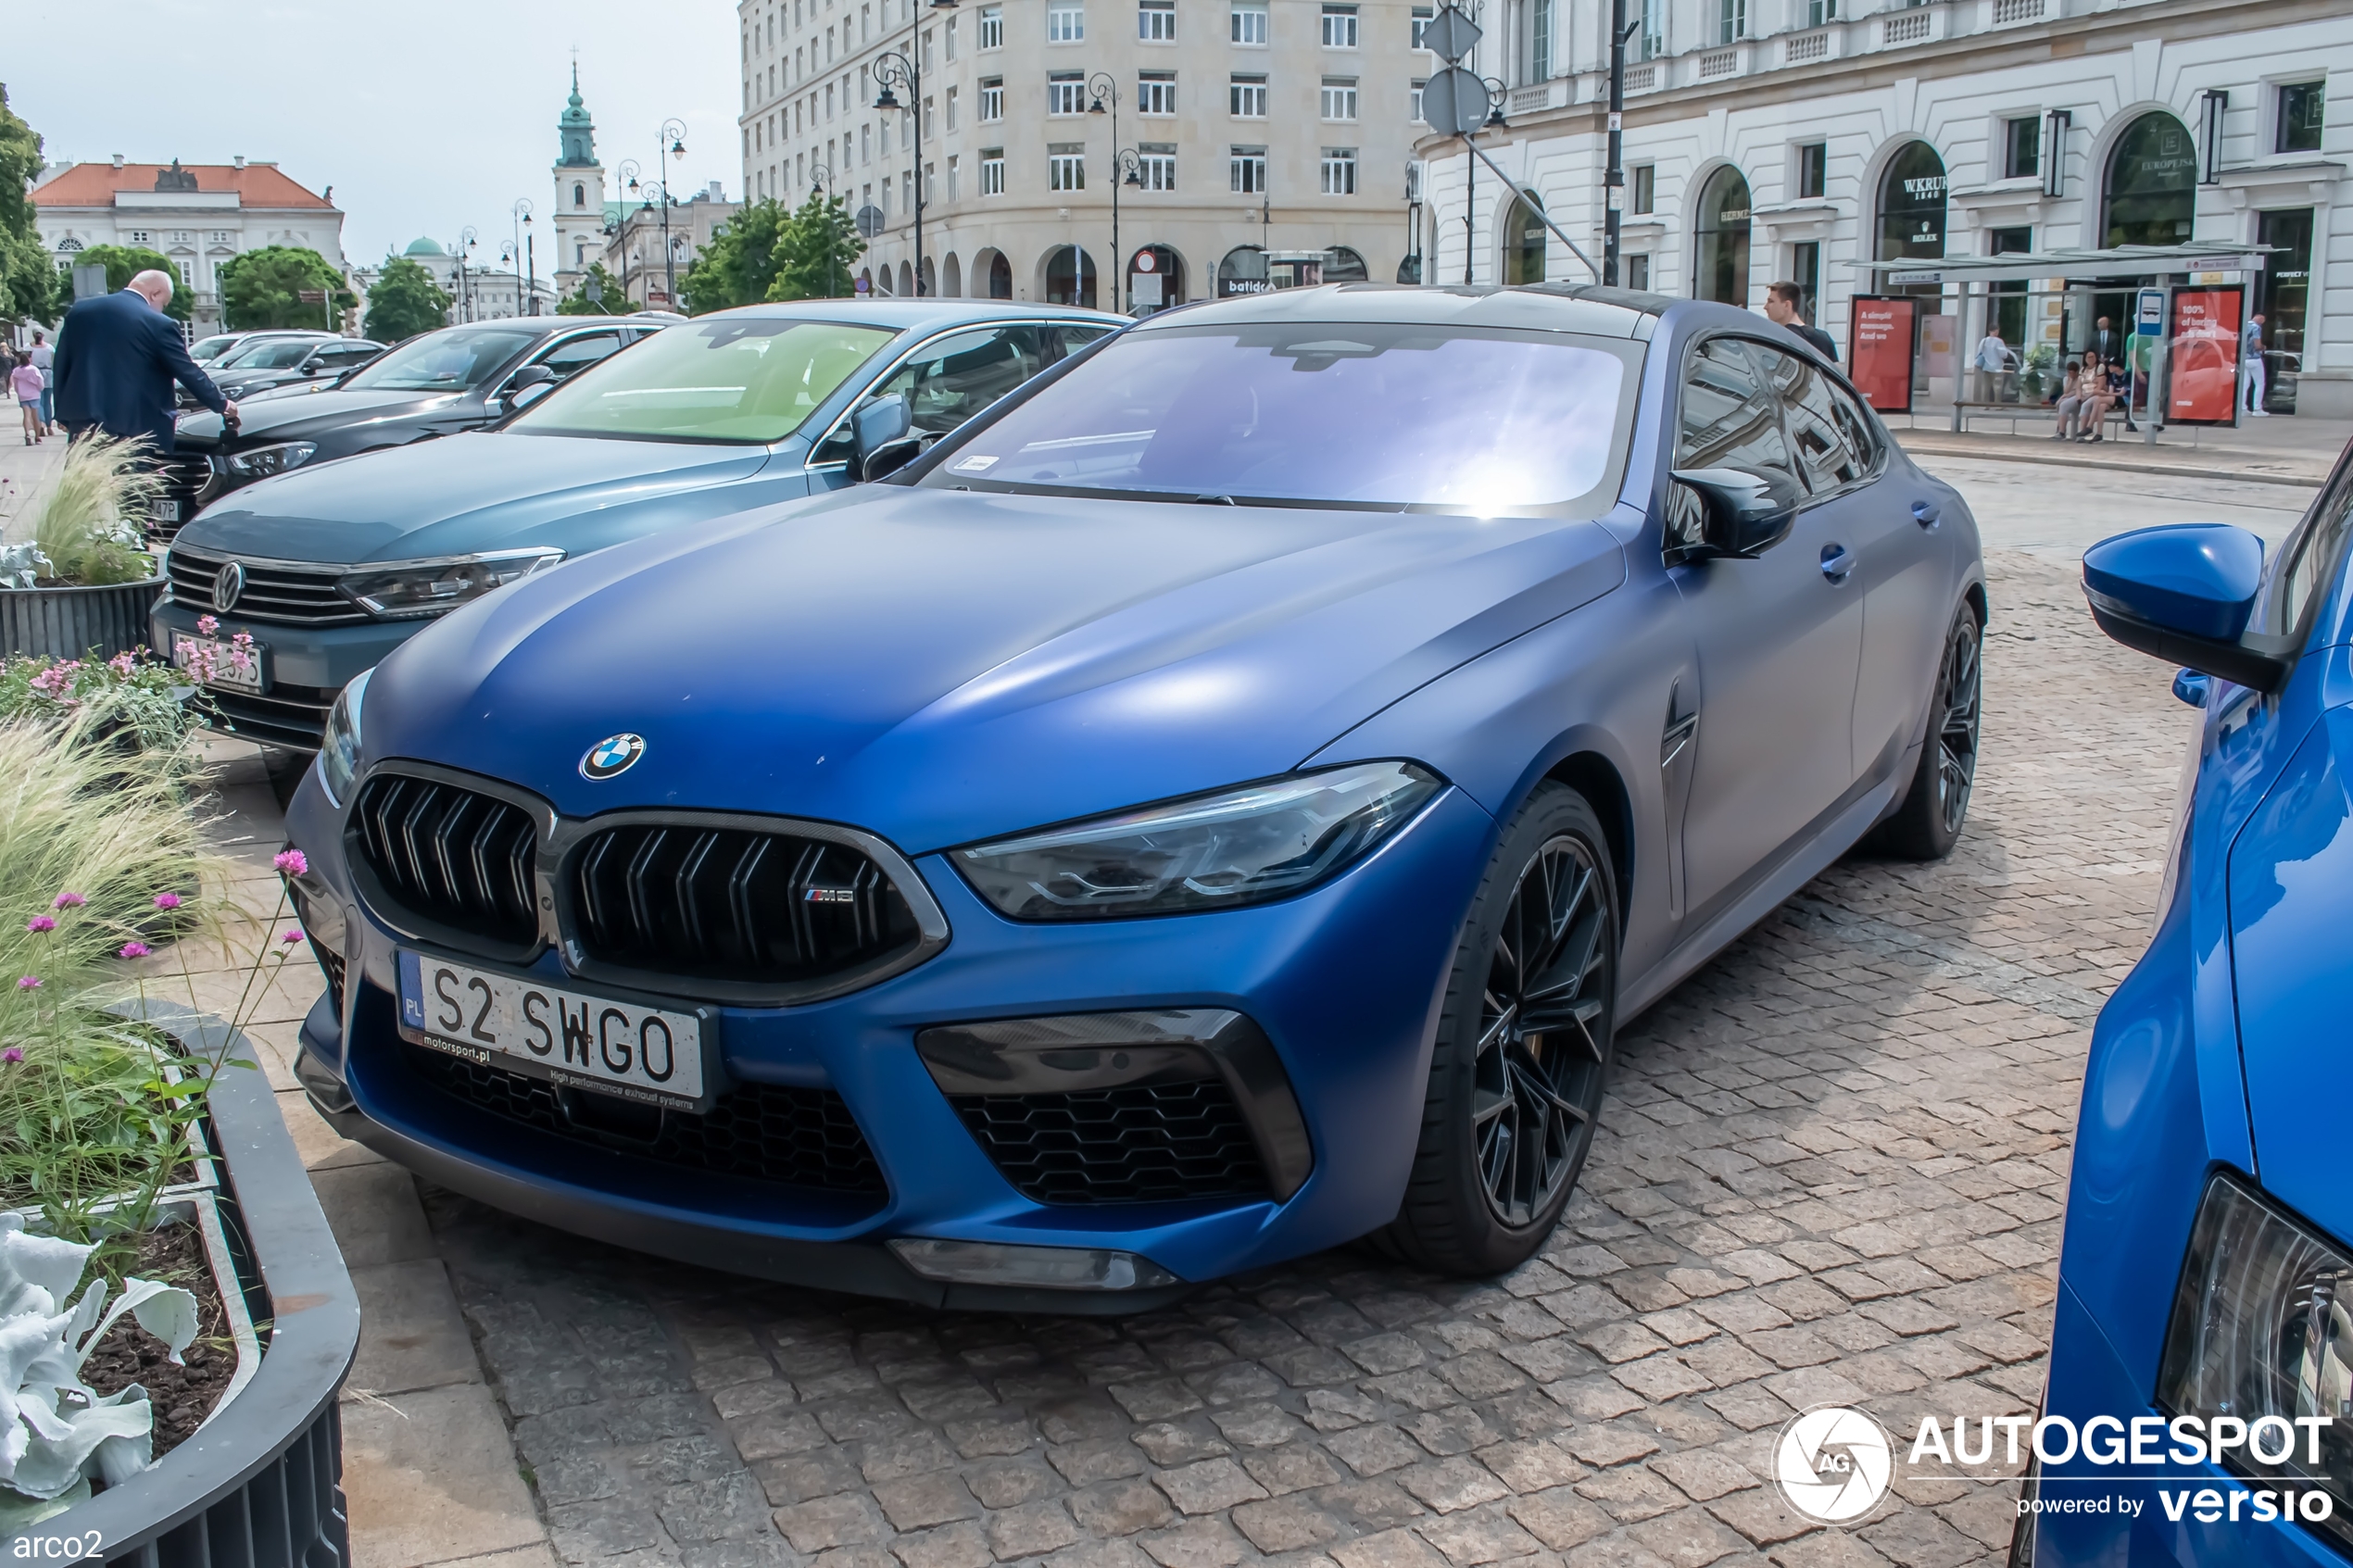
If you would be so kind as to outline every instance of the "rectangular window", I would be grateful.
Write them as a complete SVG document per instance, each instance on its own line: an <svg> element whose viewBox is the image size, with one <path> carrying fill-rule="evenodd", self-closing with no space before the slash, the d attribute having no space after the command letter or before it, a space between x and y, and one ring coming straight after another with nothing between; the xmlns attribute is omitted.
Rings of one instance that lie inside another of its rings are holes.
<svg viewBox="0 0 2353 1568"><path fill-rule="evenodd" d="M1807 6L1808 27L1818 27L1838 18L1838 0L1808 0Z"/></svg>
<svg viewBox="0 0 2353 1568"><path fill-rule="evenodd" d="M1411 14L1411 48L1420 50L1425 47L1424 35L1427 29L1435 17L1435 7L1431 6L1415 6Z"/></svg>
<svg viewBox="0 0 2353 1568"><path fill-rule="evenodd" d="M2005 178L2039 177L2041 170L2041 138L2042 118L2039 114L2009 118L2005 122Z"/></svg>
<svg viewBox="0 0 2353 1568"><path fill-rule="evenodd" d="M979 14L977 35L977 47L985 51L1001 48L1003 42L1003 20L1001 5L983 7Z"/></svg>
<svg viewBox="0 0 2353 1568"><path fill-rule="evenodd" d="M1747 0L1718 0L1718 44L1730 44L1746 37Z"/></svg>
<svg viewBox="0 0 2353 1568"><path fill-rule="evenodd" d="M1004 118L1004 89L1002 77L983 79L980 82L978 111L980 120L985 123L1000 121Z"/></svg>
<svg viewBox="0 0 2353 1568"><path fill-rule="evenodd" d="M1004 194L1005 187L1005 161L1002 148L983 149L980 155L980 194L983 197Z"/></svg>
<svg viewBox="0 0 2353 1568"><path fill-rule="evenodd" d="M1665 28L1665 0L1638 0L1640 12L1640 30L1636 41L1635 58L1641 61L1649 61L1659 57L1666 53Z"/></svg>
<svg viewBox="0 0 2353 1568"><path fill-rule="evenodd" d="M913 207L913 175L912 170L901 171L900 179L900 200L902 210L912 210Z"/></svg>
<svg viewBox="0 0 2353 1568"><path fill-rule="evenodd" d="M937 165L927 162L924 165L922 185L924 201L926 206L934 204L937 198Z"/></svg>
<svg viewBox="0 0 2353 1568"><path fill-rule="evenodd" d="M1630 185L1629 210L1636 215L1653 215L1655 210L1655 165L1633 166L1629 171Z"/></svg>
<svg viewBox="0 0 2353 1568"><path fill-rule="evenodd" d="M958 113L960 90L952 85L946 91L945 129L951 133L959 128Z"/></svg>
<svg viewBox="0 0 2353 1568"><path fill-rule="evenodd" d="M2284 84L2278 89L2278 128L2274 149L2280 153L2320 151L2322 144L2325 85L2322 81Z"/></svg>
<svg viewBox="0 0 2353 1568"><path fill-rule="evenodd" d="M1626 257L1625 282L1628 289L1638 292L1649 292L1651 285L1651 257L1647 254L1637 254Z"/></svg>
<svg viewBox="0 0 2353 1568"><path fill-rule="evenodd" d="M926 139L936 136L938 132L935 115L936 99L927 94L922 104L920 136Z"/></svg>
<svg viewBox="0 0 2353 1568"><path fill-rule="evenodd" d="M948 159L947 184L947 200L951 203L959 200L960 189L960 157L950 156Z"/></svg>
<svg viewBox="0 0 2353 1568"><path fill-rule="evenodd" d="M1084 189L1084 146L1079 144L1051 144L1048 148L1050 182L1050 189L1055 191L1076 191Z"/></svg>
<svg viewBox="0 0 2353 1568"><path fill-rule="evenodd" d="M1797 164L1797 194L1800 199L1820 199L1826 194L1827 146L1822 143L1801 144L1796 149Z"/></svg>
<svg viewBox="0 0 2353 1568"><path fill-rule="evenodd" d="M1139 79L1137 101L1139 114L1147 116L1174 116L1176 112L1176 78L1174 72L1141 72Z"/></svg>
<svg viewBox="0 0 2353 1568"><path fill-rule="evenodd" d="M1149 43L1174 43L1176 39L1176 16L1174 0L1139 0L1139 40Z"/></svg>
<svg viewBox="0 0 2353 1568"><path fill-rule="evenodd" d="M1355 148L1327 148L1321 152L1321 194L1339 195L1354 194L1357 189L1357 159Z"/></svg>
<svg viewBox="0 0 2353 1568"><path fill-rule="evenodd" d="M1324 4L1321 9L1321 42L1323 47L1353 49L1359 46L1359 7L1354 5Z"/></svg>
<svg viewBox="0 0 2353 1568"><path fill-rule="evenodd" d="M1048 29L1047 36L1050 44L1078 43L1084 40L1084 8L1078 0L1049 0L1047 19Z"/></svg>
<svg viewBox="0 0 2353 1568"><path fill-rule="evenodd" d="M959 31L958 19L952 16L946 22L945 44L945 54L947 60L952 63L958 58L958 36Z"/></svg>
<svg viewBox="0 0 2353 1568"><path fill-rule="evenodd" d="M1800 315L1809 323L1817 320L1817 306L1820 278L1820 243L1809 241L1797 243L1793 246L1791 279L1801 290Z"/></svg>
<svg viewBox="0 0 2353 1568"><path fill-rule="evenodd" d="M134 245L145 245L150 244L150 232L145 231L132 231L130 236L131 242Z"/></svg>
<svg viewBox="0 0 2353 1568"><path fill-rule="evenodd" d="M1414 79L1410 84L1410 121L1418 124L1424 121L1423 97L1427 83L1426 79Z"/></svg>
<svg viewBox="0 0 2353 1568"><path fill-rule="evenodd" d="M1529 0L1530 39L1528 81L1532 82L1548 81L1552 77L1554 0Z"/></svg>
<svg viewBox="0 0 2353 1568"><path fill-rule="evenodd" d="M1230 190L1237 194L1261 194L1266 191L1267 158L1265 146L1235 145L1230 149L1229 161Z"/></svg>
<svg viewBox="0 0 2353 1568"><path fill-rule="evenodd" d="M824 89L824 96L825 119L829 121L835 118L835 86L829 82Z"/></svg>
<svg viewBox="0 0 2353 1568"><path fill-rule="evenodd" d="M1320 102L1321 118L1327 121L1354 121L1357 118L1358 85L1355 78L1325 77L1322 82Z"/></svg>
<svg viewBox="0 0 2353 1568"><path fill-rule="evenodd" d="M1229 21L1231 44L1251 46L1266 46L1269 39L1268 9L1265 0L1231 0Z"/></svg>
<svg viewBox="0 0 2353 1568"><path fill-rule="evenodd" d="M1176 188L1176 146L1173 144L1139 144L1138 174L1147 191L1173 193Z"/></svg>
<svg viewBox="0 0 2353 1568"><path fill-rule="evenodd" d="M1234 73L1229 82L1229 112L1234 118L1265 119L1267 114L1267 78L1263 74Z"/></svg>
<svg viewBox="0 0 2353 1568"><path fill-rule="evenodd" d="M872 161L872 125L861 126L859 137L860 159L861 165L869 165Z"/></svg>
<svg viewBox="0 0 2353 1568"><path fill-rule="evenodd" d="M1049 114L1052 116L1072 116L1085 112L1087 105L1084 73L1073 72L1057 72L1049 76Z"/></svg>

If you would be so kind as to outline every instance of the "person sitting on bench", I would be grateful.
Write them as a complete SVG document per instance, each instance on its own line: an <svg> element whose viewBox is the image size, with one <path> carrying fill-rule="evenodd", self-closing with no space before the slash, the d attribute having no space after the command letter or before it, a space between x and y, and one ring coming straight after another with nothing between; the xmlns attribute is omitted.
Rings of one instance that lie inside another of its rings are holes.
<svg viewBox="0 0 2353 1568"><path fill-rule="evenodd" d="M2053 439L2065 442L2076 435L2079 418L2085 403L2086 383L2082 360L2070 358L2067 364L2064 383L2056 403L2057 429Z"/></svg>
<svg viewBox="0 0 2353 1568"><path fill-rule="evenodd" d="M2081 442L2096 443L2104 440L2103 422L2108 411L2116 406L2119 400L2113 383L2113 370L2095 352L2085 356L2082 389L2082 402L2078 415L2079 430L2076 439Z"/></svg>

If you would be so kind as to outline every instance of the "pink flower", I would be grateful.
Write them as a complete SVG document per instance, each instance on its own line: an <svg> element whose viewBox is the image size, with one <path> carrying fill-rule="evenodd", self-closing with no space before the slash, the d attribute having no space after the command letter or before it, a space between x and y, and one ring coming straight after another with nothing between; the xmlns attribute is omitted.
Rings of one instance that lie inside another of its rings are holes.
<svg viewBox="0 0 2353 1568"><path fill-rule="evenodd" d="M158 909L167 911L176 909L182 906L182 900L179 895L168 892L157 896L154 898L154 906Z"/></svg>
<svg viewBox="0 0 2353 1568"><path fill-rule="evenodd" d="M24 1059L24 1052L19 1047L11 1047L0 1050L0 1062L12 1065L22 1062Z"/></svg>
<svg viewBox="0 0 2353 1568"><path fill-rule="evenodd" d="M125 960L136 960L150 956L152 949L145 944L135 941L127 943L120 949L119 957Z"/></svg>
<svg viewBox="0 0 2353 1568"><path fill-rule="evenodd" d="M42 934L55 930L57 925L56 920L47 914L35 917L27 923L27 932L34 934Z"/></svg>
<svg viewBox="0 0 2353 1568"><path fill-rule="evenodd" d="M309 868L305 854L297 848L289 848L274 856L273 862L275 868L284 874L297 877L307 874Z"/></svg>
<svg viewBox="0 0 2353 1568"><path fill-rule="evenodd" d="M82 907L86 904L86 898L79 893L70 891L63 891L58 894L53 901L53 908L60 910Z"/></svg>
<svg viewBox="0 0 2353 1568"><path fill-rule="evenodd" d="M19 991L29 991L40 988L43 983L38 976L31 975L26 975L19 978L17 984Z"/></svg>
<svg viewBox="0 0 2353 1568"><path fill-rule="evenodd" d="M205 615L198 618L197 628L200 634L210 636L218 632L220 623L216 616Z"/></svg>
<svg viewBox="0 0 2353 1568"><path fill-rule="evenodd" d="M135 658L132 653L126 652L118 655L107 661L108 668L120 676L128 677L133 674L136 665Z"/></svg>
<svg viewBox="0 0 2353 1568"><path fill-rule="evenodd" d="M298 928L289 930L282 935L280 940L283 943L290 946L301 943L304 939L304 935Z"/></svg>

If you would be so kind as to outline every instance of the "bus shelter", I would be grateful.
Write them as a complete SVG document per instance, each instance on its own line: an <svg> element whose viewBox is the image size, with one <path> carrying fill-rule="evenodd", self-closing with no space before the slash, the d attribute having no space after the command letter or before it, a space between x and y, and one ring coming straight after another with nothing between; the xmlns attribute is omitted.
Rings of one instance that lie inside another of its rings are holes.
<svg viewBox="0 0 2353 1568"><path fill-rule="evenodd" d="M2070 365L2095 353L2123 367L2117 378L2120 406L2139 416L2149 441L2160 424L2236 424L2241 413L2241 339L2249 289L2272 247L2202 243L1856 262L1873 285L1851 300L1848 367L1856 385L1881 412L1912 413L1917 393L1950 393L1954 431L1963 430L1971 412L2026 417L2053 408Z"/></svg>

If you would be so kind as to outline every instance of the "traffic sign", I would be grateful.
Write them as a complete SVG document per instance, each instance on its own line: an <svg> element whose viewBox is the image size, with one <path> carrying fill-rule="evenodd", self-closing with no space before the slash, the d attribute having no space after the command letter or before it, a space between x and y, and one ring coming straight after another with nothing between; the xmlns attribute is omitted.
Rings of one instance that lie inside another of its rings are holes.
<svg viewBox="0 0 2353 1568"><path fill-rule="evenodd" d="M1441 133L1469 135L1485 123L1491 107L1487 86L1477 75L1460 67L1451 67L1429 78L1425 87L1422 99L1424 120Z"/></svg>
<svg viewBox="0 0 2353 1568"><path fill-rule="evenodd" d="M1441 8L1423 31L1423 45L1450 65L1457 64L1470 54L1483 35L1481 29L1460 8L1449 4Z"/></svg>
<svg viewBox="0 0 2353 1568"><path fill-rule="evenodd" d="M299 303L309 304L323 304L327 302L327 294L324 290L305 289L296 291Z"/></svg>
<svg viewBox="0 0 2353 1568"><path fill-rule="evenodd" d="M885 215L879 207L870 203L861 207L854 216L855 227L862 237L872 238L879 234L887 224Z"/></svg>
<svg viewBox="0 0 2353 1568"><path fill-rule="evenodd" d="M1148 250L1137 254L1134 264L1134 270L1139 273L1151 273L1155 270L1157 263L1153 253Z"/></svg>

